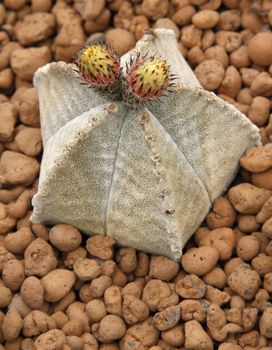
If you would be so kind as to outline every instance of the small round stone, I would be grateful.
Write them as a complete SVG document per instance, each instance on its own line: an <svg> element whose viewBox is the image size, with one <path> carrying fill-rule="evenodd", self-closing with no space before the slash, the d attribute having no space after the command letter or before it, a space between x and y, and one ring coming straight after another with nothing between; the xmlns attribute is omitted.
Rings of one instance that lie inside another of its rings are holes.
<svg viewBox="0 0 272 350"><path fill-rule="evenodd" d="M61 251L64 252L69 252L75 249L81 244L82 238L80 231L74 227L70 225L64 224L58 224L53 227L49 232L49 239L52 244Z"/></svg>
<svg viewBox="0 0 272 350"><path fill-rule="evenodd" d="M260 32L255 35L250 41L248 49L249 49L248 53L251 60L256 64L262 66L267 66L271 64L272 64L272 32Z"/></svg>
<svg viewBox="0 0 272 350"><path fill-rule="evenodd" d="M219 253L215 248L208 246L202 246L198 248L193 248L188 251L182 256L181 260L182 266L187 273L198 275L196 276L201 276L209 272L216 264L219 258Z"/></svg>

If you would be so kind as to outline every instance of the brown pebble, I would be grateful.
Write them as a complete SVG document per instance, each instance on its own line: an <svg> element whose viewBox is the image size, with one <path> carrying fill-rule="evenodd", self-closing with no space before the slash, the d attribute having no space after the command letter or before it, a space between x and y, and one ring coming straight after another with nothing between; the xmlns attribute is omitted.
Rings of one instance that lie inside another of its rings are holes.
<svg viewBox="0 0 272 350"><path fill-rule="evenodd" d="M149 348L157 344L159 337L159 331L154 325L153 318L151 317L146 320L133 325L128 329L126 334L121 341L120 344L121 349L128 349L132 346L130 345L134 343L135 349L142 349Z"/></svg>
<svg viewBox="0 0 272 350"><path fill-rule="evenodd" d="M251 68L241 68L240 72L242 77L242 81L245 86L251 86L251 85L255 78L259 75L259 71L255 69Z"/></svg>
<svg viewBox="0 0 272 350"><path fill-rule="evenodd" d="M197 350L213 350L213 343L211 339L207 333L205 332L200 323L194 320L185 323L185 347L186 349Z"/></svg>
<svg viewBox="0 0 272 350"><path fill-rule="evenodd" d="M7 307L10 303L12 299L12 293L10 289L4 286L1 286L0 284L0 308L4 308Z"/></svg>
<svg viewBox="0 0 272 350"><path fill-rule="evenodd" d="M55 26L55 19L54 14L42 12L38 12L40 13L35 13L25 16L22 22L17 22L14 29L18 40L20 44L24 46L28 46L33 45L52 36Z"/></svg>
<svg viewBox="0 0 272 350"><path fill-rule="evenodd" d="M261 72L261 73L257 75L255 79L252 81L251 88L252 95L257 96L269 97L272 96L272 78L270 74L266 72Z"/></svg>
<svg viewBox="0 0 272 350"><path fill-rule="evenodd" d="M5 103L0 103L0 121L1 119L0 128L0 141L3 142L7 142L12 141L13 137L14 137L15 127L17 116L17 111L14 107L10 102L3 102Z"/></svg>
<svg viewBox="0 0 272 350"><path fill-rule="evenodd" d="M128 279L125 273L124 274L118 266L116 266L115 270L112 276L112 280L113 284L114 284L120 287L123 287L127 284L128 280Z"/></svg>
<svg viewBox="0 0 272 350"><path fill-rule="evenodd" d="M41 280L42 284L44 288L44 300L51 302L56 302L62 299L66 295L68 294L74 284L76 279L75 274L71 271L63 269L55 269L46 274Z"/></svg>
<svg viewBox="0 0 272 350"><path fill-rule="evenodd" d="M37 160L31 157L22 154L17 152L7 151L2 153L0 161L0 183L7 185L28 185L32 183L36 178L38 174L39 170L39 164Z"/></svg>
<svg viewBox="0 0 272 350"><path fill-rule="evenodd" d="M102 275L92 280L90 284L90 291L93 296L98 298L103 296L106 289L112 284L112 280L111 278L107 276Z"/></svg>
<svg viewBox="0 0 272 350"><path fill-rule="evenodd" d="M227 68L229 64L229 58L225 50L222 46L216 45L209 47L205 52L205 56L207 60L210 60L214 59L218 61L222 64L224 68Z"/></svg>
<svg viewBox="0 0 272 350"><path fill-rule="evenodd" d="M78 258L75 262L74 266L73 266L75 274L76 274L78 278L82 281L89 281L93 279L98 277L101 274L102 270L98 263L93 259L82 258Z"/></svg>
<svg viewBox="0 0 272 350"><path fill-rule="evenodd" d="M93 299L86 304L86 312L91 322L98 322L100 321L106 316L107 312L105 305L102 300L97 299Z"/></svg>
<svg viewBox="0 0 272 350"><path fill-rule="evenodd" d="M222 63L216 60L212 59L211 60L207 60L201 63L196 67L195 72L196 75L202 86L209 91L214 90L219 87L224 77L225 72Z"/></svg>
<svg viewBox="0 0 272 350"><path fill-rule="evenodd" d="M266 66L272 64L272 33L270 32L260 32L262 33L257 33L251 40L249 44L249 56L252 61L258 65L262 66Z"/></svg>
<svg viewBox="0 0 272 350"><path fill-rule="evenodd" d="M188 26L184 26L181 31L181 42L186 48L190 48L201 45L201 41L202 31L199 29L194 25L186 25Z"/></svg>
<svg viewBox="0 0 272 350"><path fill-rule="evenodd" d="M145 283L144 279L139 279L128 283L123 289L122 287L121 293L123 297L126 295L132 295L138 298L141 298L142 292L145 285Z"/></svg>
<svg viewBox="0 0 272 350"><path fill-rule="evenodd" d="M164 331L173 328L179 322L180 318L180 307L178 306L170 306L155 314L153 319L155 327L159 329L160 331Z"/></svg>
<svg viewBox="0 0 272 350"><path fill-rule="evenodd" d="M75 249L80 245L82 241L82 237L80 231L74 227L70 225L64 224L59 224L51 228L49 232L49 239L52 244L61 251L65 252L69 252Z"/></svg>
<svg viewBox="0 0 272 350"><path fill-rule="evenodd" d="M218 31L217 33L216 31L215 38L216 44L225 48L226 52L232 52L240 47L242 42L241 34L239 32L229 31Z"/></svg>
<svg viewBox="0 0 272 350"><path fill-rule="evenodd" d="M257 256L252 260L251 264L254 270L258 272L260 276L264 276L267 272L268 273L272 272L272 256L268 256L263 254L261 254Z"/></svg>
<svg viewBox="0 0 272 350"><path fill-rule="evenodd" d="M21 291L20 292L22 297L24 301L30 308L34 309L38 309L42 307L44 300L44 290L41 282L37 277L31 276L25 279L21 287Z"/></svg>
<svg viewBox="0 0 272 350"><path fill-rule="evenodd" d="M36 156L41 152L42 148L42 141L41 132L40 128L23 127L21 128L20 128L18 133L15 138L15 142L18 147L20 151L26 155L34 157Z"/></svg>
<svg viewBox="0 0 272 350"><path fill-rule="evenodd" d="M120 56L124 54L135 46L135 39L134 35L130 32L126 30L119 28L114 28L116 29L111 29L105 32L105 41L107 45L109 45L114 48L118 55L120 55Z"/></svg>
<svg viewBox="0 0 272 350"><path fill-rule="evenodd" d="M229 198L232 204L239 213L244 214L257 214L261 209L266 200L271 196L272 192L268 190L259 188L248 183L243 183L238 185L231 188L228 193Z"/></svg>
<svg viewBox="0 0 272 350"><path fill-rule="evenodd" d="M36 339L34 344L37 349L52 350L61 350L65 341L65 336L63 332L63 331L56 329L52 329L47 332L42 334Z"/></svg>
<svg viewBox="0 0 272 350"><path fill-rule="evenodd" d="M13 71L9 68L7 68L0 71L0 89L3 90L7 90L12 88L14 80L14 76Z"/></svg>
<svg viewBox="0 0 272 350"><path fill-rule="evenodd" d="M188 5L181 8L174 12L172 19L177 25L185 25L190 23L191 19L196 12L195 8L191 5Z"/></svg>
<svg viewBox="0 0 272 350"><path fill-rule="evenodd" d="M272 321L272 307L268 307L263 313L260 319L260 331L262 335L269 339L271 339L272 337L272 331L271 327Z"/></svg>
<svg viewBox="0 0 272 350"><path fill-rule="evenodd" d="M192 18L192 23L198 28L203 30L204 29L210 29L214 27L215 27L218 22L220 17L219 16L218 12L211 10L204 10L197 12Z"/></svg>
<svg viewBox="0 0 272 350"><path fill-rule="evenodd" d="M168 330L164 331L161 332L161 336L162 338L168 345L176 347L180 347L180 346L184 345L185 337L184 333L184 329L182 325L176 325L176 326Z"/></svg>
<svg viewBox="0 0 272 350"><path fill-rule="evenodd" d="M126 331L126 327L125 323L122 318L116 315L108 315L103 318L99 324L94 324L92 328L93 333L100 341L104 343L111 342L118 339L122 338L125 335ZM97 327L93 327L97 325Z"/></svg>
<svg viewBox="0 0 272 350"><path fill-rule="evenodd" d="M11 66L16 75L22 80L31 81L36 70L40 67L50 62L51 60L51 54L50 49L46 46L41 47L29 48L23 49L19 49L12 52L11 57ZM30 66L29 62L33 62Z"/></svg>
<svg viewBox="0 0 272 350"><path fill-rule="evenodd" d="M126 322L130 325L134 324L138 322L143 321L148 318L149 314L149 309L147 305L141 300L133 295L125 295L123 301L123 316Z"/></svg>
<svg viewBox="0 0 272 350"><path fill-rule="evenodd" d="M244 236L238 241L236 249L237 253L237 254L241 259L245 261L249 261L255 257L259 253L260 245L259 240L254 236Z"/></svg>
<svg viewBox="0 0 272 350"><path fill-rule="evenodd" d="M122 271L123 272L129 274L127 273L131 273L136 269L137 265L137 261L136 250L133 248L120 248L116 255L116 261Z"/></svg>
<svg viewBox="0 0 272 350"><path fill-rule="evenodd" d="M49 12L50 9L52 5L52 0L32 0L31 2L31 6L32 12Z"/></svg>
<svg viewBox="0 0 272 350"><path fill-rule="evenodd" d="M6 10L3 4L0 4L0 25L2 26L5 22L7 15Z"/></svg>
<svg viewBox="0 0 272 350"><path fill-rule="evenodd" d="M62 327L62 331L64 332L66 336L81 336L84 331L84 324L82 320L80 319L75 318L70 320Z"/></svg>
<svg viewBox="0 0 272 350"><path fill-rule="evenodd" d="M248 148L243 156L241 157L240 162L241 166L247 170L251 172L258 173L265 171L272 167L272 147L268 147L260 146L261 147L256 147Z"/></svg>
<svg viewBox="0 0 272 350"><path fill-rule="evenodd" d="M29 227L23 227L18 230L18 231L10 233L5 236L4 243L4 247L9 251L14 254L23 254L25 250L29 245L35 238L35 237Z"/></svg>
<svg viewBox="0 0 272 350"><path fill-rule="evenodd" d="M55 328L56 324L54 320L44 312L37 310L35 310L31 312L24 318L23 323L23 333L25 337L31 337L39 335L46 332L51 329Z"/></svg>
<svg viewBox="0 0 272 350"><path fill-rule="evenodd" d="M8 261L12 259L15 259L15 256L9 252L9 251L4 248L5 247L0 246L0 271L2 271L4 264Z"/></svg>
<svg viewBox="0 0 272 350"><path fill-rule="evenodd" d="M94 19L98 17L101 13L103 10L105 6L105 0L85 0L81 1L75 1L75 9L79 12L83 19L88 20Z"/></svg>
<svg viewBox="0 0 272 350"><path fill-rule="evenodd" d="M259 287L261 282L259 274L248 266L246 265L243 265L239 266L229 275L228 280L228 284L231 289L235 292L237 293L246 300L250 300L253 299Z"/></svg>
<svg viewBox="0 0 272 350"><path fill-rule="evenodd" d="M262 208L261 207L261 211L257 214L256 219L258 223L263 223L269 219L271 216L272 218L272 197L270 197L264 204Z"/></svg>
<svg viewBox="0 0 272 350"><path fill-rule="evenodd" d="M64 22L56 37L52 46L52 50L54 54L55 61L60 61L71 62L74 58L78 51L84 44L85 40L85 35L81 23L80 19L74 16L67 15L63 18L60 13L60 20Z"/></svg>
<svg viewBox="0 0 272 350"><path fill-rule="evenodd" d="M87 250L86 249L82 247L79 247L74 250L70 252L65 255L64 264L65 267L71 269L73 268L73 266L78 258L86 258L87 254Z"/></svg>
<svg viewBox="0 0 272 350"><path fill-rule="evenodd" d="M234 246L235 238L233 230L229 228L225 228L224 227L213 230L212 230L200 241L199 245L206 245L210 246L214 248L218 251L220 260L227 260L231 257Z"/></svg>
<svg viewBox="0 0 272 350"><path fill-rule="evenodd" d="M144 288L143 292L142 301L147 304L150 310L154 312L157 311L160 302L165 298L169 297L171 294L171 290L169 286L166 282L160 281L162 280L151 279L146 285Z"/></svg>
<svg viewBox="0 0 272 350"><path fill-rule="evenodd" d="M188 251L182 256L181 261L182 266L187 273L198 275L196 276L201 276L209 272L215 266L217 262L219 257L219 253L215 248L207 246L202 246L198 248L193 248Z"/></svg>
<svg viewBox="0 0 272 350"><path fill-rule="evenodd" d="M250 62L248 54L248 47L245 45L243 45L241 46L230 54L230 63L238 69L245 67L248 67L250 64Z"/></svg>
<svg viewBox="0 0 272 350"><path fill-rule="evenodd" d="M23 261L15 259L11 259L4 263L2 273L2 277L5 284L8 288L15 292L19 290L25 278Z"/></svg>
<svg viewBox="0 0 272 350"><path fill-rule="evenodd" d="M236 218L236 214L234 209L228 199L223 197L218 197L220 198L215 199L212 210L208 215L206 219L208 226L211 230L216 229L222 227L231 227L234 223Z"/></svg>
<svg viewBox="0 0 272 350"><path fill-rule="evenodd" d="M201 62L205 61L205 56L203 52L200 47L195 46L189 50L187 54L187 58L191 65L195 66L200 64Z"/></svg>
<svg viewBox="0 0 272 350"><path fill-rule="evenodd" d="M235 257L226 262L224 266L224 270L227 276L228 276L239 266L244 264L243 260L239 257Z"/></svg>
<svg viewBox="0 0 272 350"><path fill-rule="evenodd" d="M266 124L268 120L269 116L270 108L270 103L269 99L261 96L257 96L253 98L249 111L248 116L251 121L255 124L260 127Z"/></svg>
<svg viewBox="0 0 272 350"><path fill-rule="evenodd" d="M96 235L89 238L87 241L86 247L90 254L103 260L108 260L112 258L113 254L113 247L116 242L113 238L109 237L100 236Z"/></svg>
<svg viewBox="0 0 272 350"><path fill-rule="evenodd" d="M233 31L237 30L240 26L241 24L241 20L240 11L235 9L231 9L233 10L226 10L221 12L220 15L220 19L218 25L221 30Z"/></svg>
<svg viewBox="0 0 272 350"><path fill-rule="evenodd" d="M104 300L107 312L111 314L114 314L119 316L122 317L122 300L121 291L120 287L116 286L111 286L107 288L106 289L104 295Z"/></svg>
<svg viewBox="0 0 272 350"><path fill-rule="evenodd" d="M260 226L256 219L257 218L253 215L241 215L239 216L238 217L238 228L241 232L246 233L251 233L257 231L259 231L258 230Z"/></svg>
<svg viewBox="0 0 272 350"><path fill-rule="evenodd" d="M34 275L40 277L44 276L50 271L54 269L57 265L57 260L53 250L51 246L45 240L41 238L37 238L29 245L25 251L25 256L24 254L25 262L25 272L27 276Z"/></svg>
<svg viewBox="0 0 272 350"><path fill-rule="evenodd" d="M266 189L272 191L272 169L270 169L266 171L261 173L253 173L251 176L251 180L254 185L258 187Z"/></svg>
<svg viewBox="0 0 272 350"><path fill-rule="evenodd" d="M20 122L28 126L35 127L35 128L40 126L39 106L38 102L38 98L36 90L32 87L29 88L25 87L21 87L23 88L18 88L12 98L13 103L15 104L18 109L19 113Z"/></svg>
<svg viewBox="0 0 272 350"><path fill-rule="evenodd" d="M145 15L153 20L158 20L156 19L162 18L166 16L168 12L168 8L169 4L168 5L168 0L143 0L141 8L142 11Z"/></svg>
<svg viewBox="0 0 272 350"><path fill-rule="evenodd" d="M206 289L206 285L205 284L200 278L195 275L188 275L178 281L175 286L175 290L182 298L187 299L200 299L204 297Z"/></svg>
<svg viewBox="0 0 272 350"><path fill-rule="evenodd" d="M3 335L5 340L10 341L14 340L18 337L23 326L23 322L21 317L19 313L15 308L11 307L6 314L2 324L2 329Z"/></svg>
<svg viewBox="0 0 272 350"><path fill-rule="evenodd" d="M225 272L219 267L216 267L202 277L205 283L216 288L222 289L226 284L227 282L227 277Z"/></svg>
<svg viewBox="0 0 272 350"><path fill-rule="evenodd" d="M52 314L51 313L51 317L55 322L56 324L56 328L61 329L62 329L63 326L68 322L68 318L64 312L60 311L57 311Z"/></svg>
<svg viewBox="0 0 272 350"><path fill-rule="evenodd" d="M238 70L233 66L230 66L226 69L224 78L221 84L220 85L218 92L221 94L223 94L233 98L235 98L240 90L241 89L242 81L241 77Z"/></svg>
<svg viewBox="0 0 272 350"><path fill-rule="evenodd" d="M8 9L17 11L18 10L22 9L26 4L27 0L4 0L4 4Z"/></svg>
<svg viewBox="0 0 272 350"><path fill-rule="evenodd" d="M137 251L137 266L135 271L134 272L135 276L138 277L143 277L147 275L149 270L149 255L143 252L139 251L138 253Z"/></svg>
<svg viewBox="0 0 272 350"><path fill-rule="evenodd" d="M149 274L152 278L162 279L160 280L166 281L170 281L177 274L179 267L178 263L177 263L170 259L166 257L160 256L153 256L151 257Z"/></svg>

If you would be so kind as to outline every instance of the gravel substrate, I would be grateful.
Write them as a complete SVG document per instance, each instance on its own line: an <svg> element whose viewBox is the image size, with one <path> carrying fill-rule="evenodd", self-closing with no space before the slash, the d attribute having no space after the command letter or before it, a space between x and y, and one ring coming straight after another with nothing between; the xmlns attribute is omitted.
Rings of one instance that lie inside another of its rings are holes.
<svg viewBox="0 0 272 350"><path fill-rule="evenodd" d="M202 350L268 350L272 349L272 118L271 110L272 80L272 0L124 0L4 0L0 5L0 269L0 350L117 350L172 350L179 349ZM85 237L74 227L62 223L51 228L30 222L31 199L36 190L42 152L38 100L32 81L35 70L48 62L59 60L70 62L87 38L103 39L121 55L130 50L148 27L166 27L174 30L181 50L204 88L215 93L235 106L259 127L263 146L248 149L240 160L241 170L233 184L223 196L215 200L211 211L203 224L188 243L179 263L162 256L154 256L129 248L118 248L113 238L99 236Z"/></svg>

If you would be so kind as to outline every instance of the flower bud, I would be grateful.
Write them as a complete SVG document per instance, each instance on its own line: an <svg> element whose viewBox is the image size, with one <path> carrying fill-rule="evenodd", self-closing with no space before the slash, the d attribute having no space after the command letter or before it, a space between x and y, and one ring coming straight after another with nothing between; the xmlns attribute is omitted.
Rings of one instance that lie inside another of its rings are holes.
<svg viewBox="0 0 272 350"><path fill-rule="evenodd" d="M137 58L130 66L127 71L127 79L129 88L131 93L135 95L139 100L146 101L150 101L155 100L159 97L165 94L168 89L170 77L169 70L167 63L163 60L151 58L143 58L145 59Z"/></svg>
<svg viewBox="0 0 272 350"><path fill-rule="evenodd" d="M80 74L86 82L95 87L102 88L110 87L116 83L119 78L120 72L120 65L118 56L114 52L113 50L106 46L101 44L91 44L80 51L77 58L76 63L78 67Z"/></svg>

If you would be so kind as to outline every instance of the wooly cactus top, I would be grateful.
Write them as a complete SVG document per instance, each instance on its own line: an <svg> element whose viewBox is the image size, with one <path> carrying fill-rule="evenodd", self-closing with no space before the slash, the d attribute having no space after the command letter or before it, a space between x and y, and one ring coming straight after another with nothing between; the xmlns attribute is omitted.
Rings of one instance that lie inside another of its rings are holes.
<svg viewBox="0 0 272 350"><path fill-rule="evenodd" d="M214 199L225 190L237 172L239 159L247 147L260 144L258 129L238 110L215 95L201 88L195 76L179 52L173 31L159 29L145 34L133 50L119 60L112 51L103 46L92 46L83 48L76 65L62 62L48 64L37 71L33 80L39 94L44 150L38 192L33 199L34 210L31 219L33 223L55 224L61 222L72 224L87 233L112 236L122 245L129 246L155 254L162 254L174 259L180 258L184 245L204 219ZM82 85L79 72L88 84Z"/></svg>

